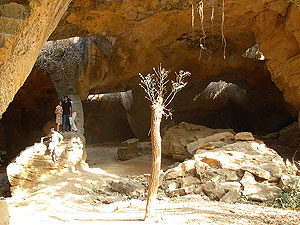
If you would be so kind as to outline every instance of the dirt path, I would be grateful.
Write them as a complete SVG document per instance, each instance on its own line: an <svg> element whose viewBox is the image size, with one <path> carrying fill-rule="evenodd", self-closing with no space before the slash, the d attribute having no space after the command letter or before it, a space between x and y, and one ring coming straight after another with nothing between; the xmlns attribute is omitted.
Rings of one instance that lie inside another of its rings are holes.
<svg viewBox="0 0 300 225"><path fill-rule="evenodd" d="M111 204L102 204L97 201L97 197L92 188L104 190L107 184L113 180L120 180L125 179L127 175L137 175L149 173L151 162L151 155L143 155L136 159L125 161L118 161L116 153L116 147L90 146L87 149L90 168L84 171L77 171L59 176L54 179L50 179L39 183L26 198L21 198L15 197L6 199L10 215L10 225L31 224L73 224L143 224L144 211L146 202L134 199L130 200L116 202ZM299 218L300 214L293 211L276 209L246 204L228 204L217 202L213 202L203 201L200 196L194 195L185 196L183 197L170 199L166 198L158 202L157 219L156 224L244 224L300 224ZM175 161L168 159L163 159L163 167L173 164Z"/></svg>

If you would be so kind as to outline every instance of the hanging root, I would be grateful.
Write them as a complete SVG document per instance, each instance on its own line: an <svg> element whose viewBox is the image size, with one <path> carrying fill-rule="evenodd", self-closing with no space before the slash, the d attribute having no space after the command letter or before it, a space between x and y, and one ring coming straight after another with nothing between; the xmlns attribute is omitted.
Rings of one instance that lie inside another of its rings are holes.
<svg viewBox="0 0 300 225"><path fill-rule="evenodd" d="M193 30L194 30L194 20L195 22L194 17L194 5L192 2L191 14L192 12L192 21L191 22Z"/></svg>
<svg viewBox="0 0 300 225"><path fill-rule="evenodd" d="M205 44L206 34L204 28L203 19L204 21L204 13L203 4L203 0L202 0L199 2L198 11L200 20L202 35L202 37L200 37L200 44L199 42L200 50L199 61L200 61L202 54L202 50L206 48L204 46ZM203 42L204 44L202 44L202 40Z"/></svg>
<svg viewBox="0 0 300 225"><path fill-rule="evenodd" d="M216 0L212 0L212 4L211 8L212 6L211 15L211 19L210 17L211 21L212 35L212 41L214 44L214 6L215 8L214 1Z"/></svg>
<svg viewBox="0 0 300 225"><path fill-rule="evenodd" d="M222 23L221 27L222 35L222 40L223 52L223 56L224 60L226 57L225 52L226 54L226 47L227 43L224 35L224 23L225 17L224 19L225 11L224 13L225 9L225 0L222 0Z"/></svg>
<svg viewBox="0 0 300 225"><path fill-rule="evenodd" d="M212 56L212 52L207 48L204 46L206 45L205 42L206 36L207 38L204 28L204 5L203 0L201 0L199 3L198 10L197 10L199 15L200 21L201 26L202 36L200 39L200 44L199 42L200 50L199 56L198 60L200 61L202 56L202 51L204 51L204 53L208 55L208 56L210 60Z"/></svg>

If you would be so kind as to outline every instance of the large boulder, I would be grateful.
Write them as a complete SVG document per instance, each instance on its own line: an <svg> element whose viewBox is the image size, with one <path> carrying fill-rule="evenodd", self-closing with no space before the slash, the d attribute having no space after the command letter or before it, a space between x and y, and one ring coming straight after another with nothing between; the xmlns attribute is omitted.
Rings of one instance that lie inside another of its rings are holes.
<svg viewBox="0 0 300 225"><path fill-rule="evenodd" d="M252 201L267 201L272 200L279 196L280 191L290 191L288 190L299 188L299 176L293 175L288 175L290 169L276 151L267 147L262 141L254 141L251 133L245 132L234 137L233 133L220 130L212 131L208 128L202 128L200 133L198 126L190 124L180 124L179 126L168 129L166 136L166 141L164 147L173 146L163 150L168 153L176 148L176 153L182 153L183 156L192 158L185 161L170 169L165 172L165 180L170 186L167 190L170 196L174 196L175 191L178 195L188 194L185 187L189 187L191 192L207 195L209 199L227 202L237 202L243 196ZM214 148L201 147L208 146L207 143L214 143ZM187 149L195 149L187 154ZM178 154L171 155L177 159Z"/></svg>
<svg viewBox="0 0 300 225"><path fill-rule="evenodd" d="M151 142L139 142L139 139L135 138L132 138L122 142L122 146L118 148L117 153L119 159L123 161L126 160L132 159L137 157L141 154L150 154L151 152L152 147L151 146Z"/></svg>
<svg viewBox="0 0 300 225"><path fill-rule="evenodd" d="M229 143L232 143L234 138L234 131L230 129L212 129L204 126L191 124L182 122L178 125L168 129L163 138L162 143L162 154L171 156L175 159L182 161L187 158L191 157L198 149L207 149L209 144L215 146L210 148L213 148L223 146Z"/></svg>

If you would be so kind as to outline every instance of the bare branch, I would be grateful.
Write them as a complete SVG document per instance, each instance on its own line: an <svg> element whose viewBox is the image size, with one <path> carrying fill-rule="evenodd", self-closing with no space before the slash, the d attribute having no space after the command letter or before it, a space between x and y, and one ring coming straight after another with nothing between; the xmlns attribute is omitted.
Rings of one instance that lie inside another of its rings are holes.
<svg viewBox="0 0 300 225"><path fill-rule="evenodd" d="M192 74L190 72L181 70L179 73L174 72L176 76L175 81L171 80L171 90L169 94L167 86L169 84L169 80L167 80L169 72L165 69L160 64L157 69L153 68L154 73L152 74L148 73L145 77L141 73L139 75L141 79L140 85L144 90L146 94L145 98L152 102L153 105L158 99L158 98L162 98L163 102L163 108L164 106L163 115L167 118L172 116L171 109L165 108L171 103L175 96L182 88L186 86L187 82L184 82L184 79ZM164 101L164 95L168 95L167 96Z"/></svg>

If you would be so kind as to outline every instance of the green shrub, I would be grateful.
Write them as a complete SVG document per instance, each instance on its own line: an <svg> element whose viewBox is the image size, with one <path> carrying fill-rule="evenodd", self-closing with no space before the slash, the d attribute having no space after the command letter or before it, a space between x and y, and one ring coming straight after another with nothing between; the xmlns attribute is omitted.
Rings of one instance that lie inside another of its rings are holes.
<svg viewBox="0 0 300 225"><path fill-rule="evenodd" d="M95 184L91 184L91 190L95 193L99 193L99 190Z"/></svg>
<svg viewBox="0 0 300 225"><path fill-rule="evenodd" d="M279 197L275 199L272 201L266 202L267 205L270 206L277 208L294 209L300 209L300 190L298 189L292 189L291 191L287 192L284 191L280 192Z"/></svg>

